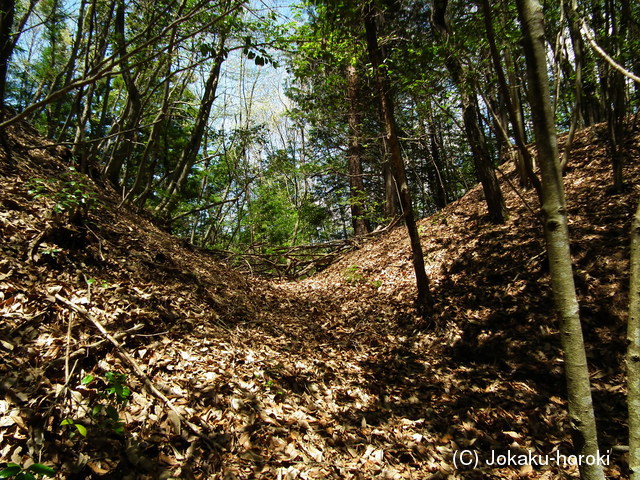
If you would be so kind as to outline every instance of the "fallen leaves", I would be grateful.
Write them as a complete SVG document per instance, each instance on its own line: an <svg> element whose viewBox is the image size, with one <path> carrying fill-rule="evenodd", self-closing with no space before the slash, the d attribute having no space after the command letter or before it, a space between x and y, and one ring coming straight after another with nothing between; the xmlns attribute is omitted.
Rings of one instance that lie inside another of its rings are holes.
<svg viewBox="0 0 640 480"><path fill-rule="evenodd" d="M402 228L370 241L318 275L300 282L270 282L240 277L202 252L186 249L146 220L114 207L120 200L104 190L101 206L92 213L90 230L74 229L84 248L44 238L30 263L26 258L30 245L46 227L46 203L34 201L17 178L0 178L0 233L4 241L0 248L0 374L3 396L0 400L0 459L24 464L45 456L63 476L122 476L134 471L142 478L397 479L556 478L559 469L531 467L457 470L453 462L455 451L470 448L486 454L494 449L517 448L546 453L570 448L558 336L550 309L544 262L535 219L521 207L513 192L505 194L513 214L511 224L495 226L484 224L477 190L445 210L446 222L427 219L421 223L428 270L438 301L438 314L427 330L420 328L411 302L415 294L408 244ZM607 232L625 222L625 200L607 198L597 178L578 165L567 177L578 242L577 256L587 323L593 344L594 386L597 407L605 410L604 443L623 444L624 388L618 365L622 282L625 269L625 239ZM106 434L86 410L99 394L79 381L86 373L130 372L130 368L86 320L55 300L58 294L98 319L170 402L171 409L144 388L143 381L129 374L130 402L118 412L126 428L125 435ZM87 438L61 427L66 418L86 429ZM619 458L608 474L621 479L624 462ZM602 299L606 298L609 323L601 326ZM193 433L188 423L207 433L207 442ZM24 177L53 173L24 171ZM574 152L593 147L576 143Z"/></svg>

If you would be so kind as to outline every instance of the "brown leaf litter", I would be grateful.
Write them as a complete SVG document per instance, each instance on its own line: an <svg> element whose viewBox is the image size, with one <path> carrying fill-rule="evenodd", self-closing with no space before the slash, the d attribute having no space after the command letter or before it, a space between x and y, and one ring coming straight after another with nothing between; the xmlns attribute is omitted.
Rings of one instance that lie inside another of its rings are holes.
<svg viewBox="0 0 640 480"><path fill-rule="evenodd" d="M485 459L493 452L570 453L562 362L539 221L504 182L502 186L511 213L508 223L496 226L485 222L481 190L477 188L419 225L438 313L427 323L416 317L412 304L415 293L409 244L403 227L368 242L311 278L289 283L242 277L205 252L169 236L143 216L119 207L119 198L111 189L87 178L86 182L97 203L78 218L54 213L53 193L36 198L29 191L35 179L63 178L69 168L63 148L51 147L25 124L10 129L11 159L4 156L0 173L0 315L0 380L0 461L28 465L35 461L55 467L59 478L328 479L554 478L577 475L575 466L533 465L470 468L454 462L461 451L474 451ZM639 136L628 141L627 193L610 194L610 168L600 126L579 132L565 179L577 280L603 449L626 444L623 356L628 274L628 230L637 199ZM132 399L116 410L126 432L118 435L107 417L90 412L98 404L107 404L101 384L81 384L87 373L103 379L106 372L126 372ZM100 321L172 406L153 394L81 311ZM626 478L625 454L615 451L606 472L610 478ZM533 192L523 192L527 202L538 212ZM66 298L77 310L55 298Z"/></svg>

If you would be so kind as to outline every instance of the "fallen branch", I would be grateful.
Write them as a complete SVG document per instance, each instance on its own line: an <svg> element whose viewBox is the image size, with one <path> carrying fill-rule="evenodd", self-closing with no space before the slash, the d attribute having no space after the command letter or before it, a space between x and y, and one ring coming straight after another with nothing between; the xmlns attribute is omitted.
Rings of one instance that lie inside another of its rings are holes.
<svg viewBox="0 0 640 480"><path fill-rule="evenodd" d="M207 435L199 427L188 420L176 409L166 395L159 390L134 359L106 329L96 318L83 308L73 303L61 295L56 294L55 299L77 313L86 320L90 321L109 342L113 344L119 357L131 366L135 374L143 383L148 391L154 396L163 402L169 409L179 419L181 423L187 426L189 430L201 439L213 450L214 446L221 447Z"/></svg>
<svg viewBox="0 0 640 480"><path fill-rule="evenodd" d="M248 266L248 270L251 275L258 274L278 277L299 278L310 273L315 269L328 267L342 255L360 247L363 241L376 237L394 228L403 217L399 216L395 218L387 225L367 234L361 236L318 243L285 247L271 247L269 252L262 253L258 251L261 247L267 247L267 244L254 244L247 246L244 252L234 252L226 250L215 250L218 254L224 256L225 261L233 261L242 262Z"/></svg>

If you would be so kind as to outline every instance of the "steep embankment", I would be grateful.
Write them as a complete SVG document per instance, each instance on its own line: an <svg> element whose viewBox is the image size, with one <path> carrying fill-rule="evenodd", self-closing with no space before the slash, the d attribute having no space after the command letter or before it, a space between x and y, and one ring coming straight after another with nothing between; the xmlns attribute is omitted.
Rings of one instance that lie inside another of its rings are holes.
<svg viewBox="0 0 640 480"><path fill-rule="evenodd" d="M0 403L0 460L23 464L38 461L55 467L60 478L515 478L550 478L575 471L572 467L456 469L453 452L471 446L483 457L493 451L569 452L559 340L553 315L539 220L508 186L503 184L511 214L507 225L486 224L478 188L420 225L438 313L427 325L416 318L410 305L414 295L409 246L402 228L367 243L320 274L300 282L278 283L242 278L203 253L184 246L140 216L119 208L116 194L68 171L63 150L39 148L45 143L24 125L9 133L12 161L3 156L0 183L0 292L0 373L4 398ZM628 193L611 196L607 158L596 128L579 134L566 178L578 282L594 374L595 398L604 447L625 443L622 367L628 231L638 192L638 138L628 144ZM126 407L104 397L106 379L80 385L86 373L102 378L110 371L126 373L133 396ZM91 319L100 321L162 393L153 395L115 348L99 334ZM117 406L126 434L116 433L117 425L102 413L89 413L97 404ZM609 475L621 479L624 459L613 453ZM537 211L532 192L524 198Z"/></svg>

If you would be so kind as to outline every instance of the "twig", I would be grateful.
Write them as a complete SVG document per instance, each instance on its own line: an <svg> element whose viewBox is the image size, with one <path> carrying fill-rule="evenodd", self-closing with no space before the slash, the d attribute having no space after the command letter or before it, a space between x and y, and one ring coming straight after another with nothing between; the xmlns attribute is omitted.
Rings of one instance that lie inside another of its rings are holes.
<svg viewBox="0 0 640 480"><path fill-rule="evenodd" d="M35 252L36 250L42 242L44 238L49 232L49 226L48 226L42 231L30 242L29 247L27 254L27 260L30 262L34 261Z"/></svg>
<svg viewBox="0 0 640 480"><path fill-rule="evenodd" d="M143 383L148 391L160 400L175 414L182 424L186 425L190 431L201 439L212 449L214 449L214 441L207 435L199 427L188 420L176 409L166 395L157 388L134 359L106 329L99 321L83 308L73 303L61 295L56 294L55 299L77 313L84 318L92 323L107 340L113 344L119 357L131 366L135 374Z"/></svg>
<svg viewBox="0 0 640 480"><path fill-rule="evenodd" d="M496 171L498 171L502 177L505 181L517 195L521 200L525 206L536 219L538 216L535 212L521 193L505 174L503 173L499 167L495 167Z"/></svg>
<svg viewBox="0 0 640 480"><path fill-rule="evenodd" d="M100 237L92 230L87 226L85 226L87 230L95 236L98 241L99 251L100 257L102 261L106 261L105 260L102 249L102 241Z"/></svg>
<svg viewBox="0 0 640 480"><path fill-rule="evenodd" d="M79 357L86 355L88 350L96 348L108 342L106 338L101 338L101 339L90 344L83 345L73 351L70 355L70 360L74 360ZM145 326L142 324L137 324L132 327L122 332L117 333L112 336L116 339L119 340L125 337L130 333L140 330ZM65 361L65 357L58 357L49 362L49 368L57 364ZM134 336L152 336L150 335L146 335L138 334Z"/></svg>

